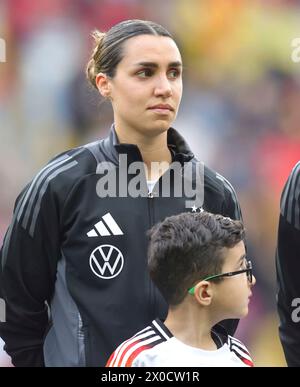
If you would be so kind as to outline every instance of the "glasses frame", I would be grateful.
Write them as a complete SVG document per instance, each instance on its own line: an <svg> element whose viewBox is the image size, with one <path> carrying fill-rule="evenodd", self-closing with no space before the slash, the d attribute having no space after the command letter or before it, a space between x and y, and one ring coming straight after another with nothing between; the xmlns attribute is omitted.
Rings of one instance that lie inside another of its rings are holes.
<svg viewBox="0 0 300 387"><path fill-rule="evenodd" d="M218 274L207 277L200 281L207 281L212 280L217 278L230 277L244 273L248 274L247 275L247 278L250 284L252 284L252 274L253 276L252 269L252 263L249 259L246 263L246 268L241 270L230 272ZM195 286L189 289L188 288L188 293L194 296L196 284ZM199 280L198 284L200 282Z"/></svg>

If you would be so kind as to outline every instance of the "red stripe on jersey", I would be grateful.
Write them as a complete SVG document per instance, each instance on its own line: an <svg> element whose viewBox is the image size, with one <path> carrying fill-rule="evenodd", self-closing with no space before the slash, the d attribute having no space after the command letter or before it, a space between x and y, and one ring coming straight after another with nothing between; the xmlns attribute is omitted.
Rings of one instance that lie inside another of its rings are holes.
<svg viewBox="0 0 300 387"><path fill-rule="evenodd" d="M105 366L105 367L109 367L112 365L110 364L114 356L116 351L114 351L109 358Z"/></svg>
<svg viewBox="0 0 300 387"><path fill-rule="evenodd" d="M135 359L139 354L145 350L151 349L154 346L148 345L144 345L135 350L130 356L127 361L125 367L132 367L132 364Z"/></svg>
<svg viewBox="0 0 300 387"><path fill-rule="evenodd" d="M114 367L116 363L115 363L120 352L122 352L126 345L131 339L129 339L125 341L113 352L108 361L106 364L106 367ZM136 343L135 341L134 343Z"/></svg>
<svg viewBox="0 0 300 387"><path fill-rule="evenodd" d="M254 367L254 365L251 359L251 355L250 357L249 355L250 359L245 358L243 355L233 348L231 348L231 351L235 353L235 354L242 362L248 366L253 367ZM241 350L241 348L236 346L237 348Z"/></svg>
<svg viewBox="0 0 300 387"><path fill-rule="evenodd" d="M254 366L253 362L249 360L242 357L241 356L241 360L247 365L251 367L255 367Z"/></svg>
<svg viewBox="0 0 300 387"><path fill-rule="evenodd" d="M122 353L122 354L119 360L119 362L120 364L122 360L124 356L124 355L128 349L129 349L134 345L140 342L141 341L137 339L127 346L128 342L134 339L134 337L123 342L114 352L109 359L110 363L109 365L107 361L107 366L110 367L115 367L115 366L119 367L121 365L117 364L116 363L117 359L120 353ZM114 357L113 355L115 355L115 359Z"/></svg>
<svg viewBox="0 0 300 387"><path fill-rule="evenodd" d="M125 348L120 348L119 352L116 357L115 361L111 364L109 365L115 367L120 367L122 363L124 357L129 350L134 346L145 341L145 339L141 340L139 340L137 339L128 345L124 345ZM133 354L140 348L148 349L147 345L145 345L140 347L135 351L134 350ZM117 358L120 352L122 352L122 353L119 359L117 361ZM128 361L127 360L125 366L127 366ZM132 356L132 355L128 358L130 359ZM148 347L151 348L151 347L152 346ZM124 344L126 344L125 342Z"/></svg>
<svg viewBox="0 0 300 387"><path fill-rule="evenodd" d="M124 349L122 354L117 364L116 361L114 365L114 366L119 367L120 367L123 359L126 354L130 348L131 348L137 344L141 342L141 340L138 340L134 341L130 344Z"/></svg>
<svg viewBox="0 0 300 387"><path fill-rule="evenodd" d="M251 356L247 349L239 340L235 339L236 340L231 340L231 344L234 346L235 346L251 358Z"/></svg>

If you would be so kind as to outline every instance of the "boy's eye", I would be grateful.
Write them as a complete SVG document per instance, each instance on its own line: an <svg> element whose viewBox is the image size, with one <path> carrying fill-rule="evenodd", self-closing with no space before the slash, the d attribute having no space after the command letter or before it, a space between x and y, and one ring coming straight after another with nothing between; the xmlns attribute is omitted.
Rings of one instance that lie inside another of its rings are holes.
<svg viewBox="0 0 300 387"><path fill-rule="evenodd" d="M247 267L247 262L248 261L244 260L241 265L240 268L242 269L246 269Z"/></svg>

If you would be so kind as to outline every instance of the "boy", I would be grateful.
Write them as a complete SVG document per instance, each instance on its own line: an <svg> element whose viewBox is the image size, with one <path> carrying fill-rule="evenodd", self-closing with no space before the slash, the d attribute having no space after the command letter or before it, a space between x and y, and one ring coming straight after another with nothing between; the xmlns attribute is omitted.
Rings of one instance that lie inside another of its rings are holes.
<svg viewBox="0 0 300 387"><path fill-rule="evenodd" d="M253 366L249 352L240 341L228 335L219 323L224 319L239 318L247 315L251 288L255 283L251 263L246 261L245 247L243 241L245 233L242 222L204 212L198 213L185 213L167 218L150 230L149 258L148 263L151 278L169 304L168 316L165 322L155 320L147 327L119 346L111 356L106 366L111 367L135 366L139 367L148 366L178 367L183 366Z"/></svg>

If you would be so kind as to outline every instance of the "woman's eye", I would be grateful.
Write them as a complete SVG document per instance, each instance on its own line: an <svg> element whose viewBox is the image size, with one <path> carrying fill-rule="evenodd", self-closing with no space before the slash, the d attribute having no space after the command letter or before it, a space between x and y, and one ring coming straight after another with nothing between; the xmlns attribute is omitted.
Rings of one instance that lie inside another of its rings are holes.
<svg viewBox="0 0 300 387"><path fill-rule="evenodd" d="M152 70L148 69L145 69L140 71L136 74L141 78L146 78L152 75L153 71L152 73Z"/></svg>
<svg viewBox="0 0 300 387"><path fill-rule="evenodd" d="M171 69L168 73L168 77L170 78L174 78L173 79L178 77L180 74L178 70L174 69L172 71Z"/></svg>
<svg viewBox="0 0 300 387"><path fill-rule="evenodd" d="M141 78L146 78L151 77L154 73L155 72L151 69L144 69L137 72L137 76ZM180 74L179 70L175 69L173 69L168 71L167 75L169 79L174 79L178 78Z"/></svg>

